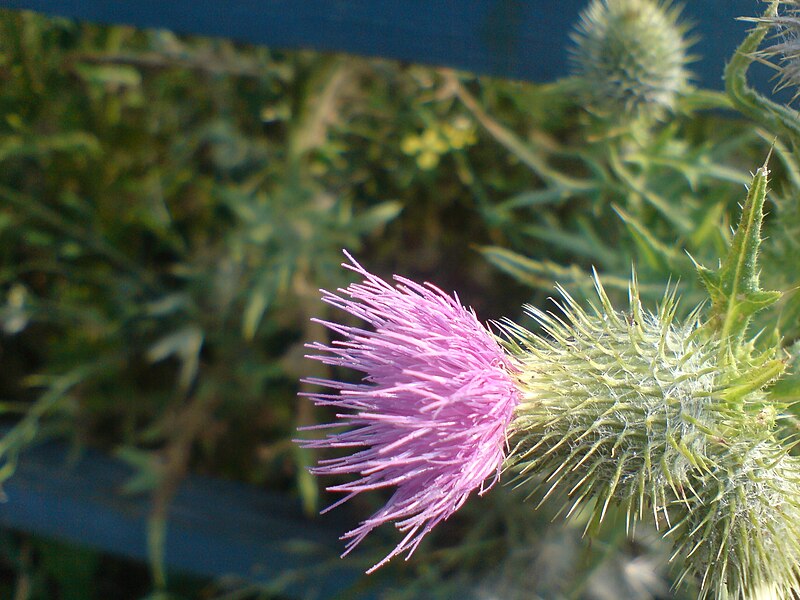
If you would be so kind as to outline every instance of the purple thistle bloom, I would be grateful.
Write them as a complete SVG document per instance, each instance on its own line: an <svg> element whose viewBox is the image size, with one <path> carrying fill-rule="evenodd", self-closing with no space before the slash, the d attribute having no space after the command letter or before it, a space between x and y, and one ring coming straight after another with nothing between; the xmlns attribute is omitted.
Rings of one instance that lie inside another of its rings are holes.
<svg viewBox="0 0 800 600"><path fill-rule="evenodd" d="M509 426L519 396L509 372L511 366L496 339L478 320L474 312L431 284L421 285L396 275L397 287L368 272L346 252L351 263L342 265L364 276L364 281L339 290L342 296L322 290L324 301L368 322L375 331L323 321L317 321L346 338L329 346L317 342L307 347L325 354L309 356L328 365L348 367L366 374L360 384L313 378L303 381L336 390L335 394L307 393L317 404L339 408L338 422L306 428L349 427L346 431L330 434L324 439L301 441L305 448L356 448L352 455L323 460L311 472L320 475L357 474L360 479L326 489L347 494L323 513L365 491L390 487L396 490L383 508L341 537L348 540L344 557L379 525L389 522L406 535L392 552L366 572L371 572L406 550L409 558L427 532L462 506L473 489L482 494L498 480L504 460Z"/></svg>

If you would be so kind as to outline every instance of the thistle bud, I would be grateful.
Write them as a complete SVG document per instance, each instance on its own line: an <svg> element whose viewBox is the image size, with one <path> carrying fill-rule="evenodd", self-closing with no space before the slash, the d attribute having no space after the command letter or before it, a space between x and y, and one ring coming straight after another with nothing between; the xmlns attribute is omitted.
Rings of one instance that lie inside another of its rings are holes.
<svg viewBox="0 0 800 600"><path fill-rule="evenodd" d="M696 576L700 583L702 597L732 600L770 600L797 597L800 560L800 461L789 453L785 446L766 432L751 438L742 435L719 439L713 449L716 463L713 471L694 480L691 494L687 494L683 504L675 507L681 516L667 533L676 543L675 556L684 556L684 562L681 577Z"/></svg>
<svg viewBox="0 0 800 600"><path fill-rule="evenodd" d="M677 97L687 86L687 49L690 43L685 37L686 28L678 23L679 10L665 3L654 0L593 0L581 15L572 37L575 44L572 51L573 71L582 83L581 88L587 108L602 118L612 119L624 114L626 120L657 118L674 109Z"/></svg>

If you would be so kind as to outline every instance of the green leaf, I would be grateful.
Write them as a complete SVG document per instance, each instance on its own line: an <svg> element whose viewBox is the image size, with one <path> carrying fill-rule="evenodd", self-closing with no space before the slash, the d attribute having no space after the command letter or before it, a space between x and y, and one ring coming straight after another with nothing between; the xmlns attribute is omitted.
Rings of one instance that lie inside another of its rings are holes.
<svg viewBox="0 0 800 600"><path fill-rule="evenodd" d="M182 390L188 389L196 377L199 367L199 357L204 339L204 332L197 325L187 325L177 331L167 334L150 347L147 353L147 359L154 363L173 356L177 357L181 364L179 376L179 384Z"/></svg>
<svg viewBox="0 0 800 600"><path fill-rule="evenodd" d="M593 278L591 274L575 265L566 266L546 260L542 261L529 258L509 250L495 246L483 246L478 249L490 263L522 283L538 289L552 290L554 280L566 287L575 286L579 288L585 293L591 292L594 288ZM598 276L606 288L622 291L627 293L630 283L629 279L606 273ZM644 294L652 295L654 294L663 295L663 283L656 284L639 284L639 290Z"/></svg>
<svg viewBox="0 0 800 600"><path fill-rule="evenodd" d="M639 196L661 214L666 220L670 222L677 232L681 234L686 234L692 230L693 224L689 218L672 202L649 186L646 177L646 171L637 174L628 169L626 164L614 149L610 147L609 152L610 165L615 173L628 189L628 195Z"/></svg>
<svg viewBox="0 0 800 600"><path fill-rule="evenodd" d="M383 202L371 207L357 216L353 220L353 225L359 232L369 233L384 226L396 218L404 208L401 202L392 200Z"/></svg>
<svg viewBox="0 0 800 600"><path fill-rule="evenodd" d="M775 380L782 374L786 366L783 360L779 359L769 360L758 366L757 370L754 369L747 372L741 381L729 383L724 391L720 393L720 397L729 402L740 401L746 396L765 387L766 385Z"/></svg>
<svg viewBox="0 0 800 600"><path fill-rule="evenodd" d="M546 205L557 205L562 204L571 197L571 193L568 189L557 186L538 190L528 191L517 194L497 205L497 209L503 211L509 211L524 208L535 208Z"/></svg>
<svg viewBox="0 0 800 600"><path fill-rule="evenodd" d="M800 341L796 341L791 347L787 349L788 355L785 373L783 377L773 384L769 391L769 395L772 402L777 403L781 403L795 407L800 403Z"/></svg>
<svg viewBox="0 0 800 600"><path fill-rule="evenodd" d="M524 284L534 288L550 290L553 286L553 281L559 281L566 285L582 281L586 287L590 284L590 275L574 265L566 267L547 261L541 261L529 258L509 250L494 246L485 246L480 248L480 251L487 260L502 271Z"/></svg>
<svg viewBox="0 0 800 600"><path fill-rule="evenodd" d="M689 244L695 247L701 247L707 244L710 245L719 240L721 244L723 240L727 240L729 229L721 225L723 215L726 209L725 203L720 200L704 208L703 215L688 238Z"/></svg>
<svg viewBox="0 0 800 600"><path fill-rule="evenodd" d="M39 137L16 135L9 135L0 137L0 162L12 158L32 158L37 159L44 158L55 152L62 152L70 154L83 154L95 156L100 155L101 149L99 140L90 133L78 131L74 132L65 132Z"/></svg>
<svg viewBox="0 0 800 600"><path fill-rule="evenodd" d="M670 247L665 244L655 237L645 224L614 203L612 207L626 225L638 249L638 255L643 257L653 271L668 272L679 267L685 256L679 253L674 246Z"/></svg>
<svg viewBox="0 0 800 600"><path fill-rule="evenodd" d="M715 272L696 263L697 271L711 298L711 313L707 324L724 342L725 348L734 351L741 347L745 331L753 314L777 301L781 297L781 292L761 290L759 286L758 253L761 240L761 228L764 215L763 208L766 196L769 172L766 163L755 172L742 210L742 214L727 255Z"/></svg>
<svg viewBox="0 0 800 600"><path fill-rule="evenodd" d="M556 218L543 217L544 224L525 226L520 227L520 231L526 235L547 243L549 248L561 248L575 256L581 256L593 261L595 265L602 265L606 267L618 264L618 255L615 249L603 243L600 236L594 231L594 227L589 220L578 215L577 219L578 231L570 231L562 228Z"/></svg>
<svg viewBox="0 0 800 600"><path fill-rule="evenodd" d="M254 338L261 321L275 294L274 274L270 272L264 273L249 295L243 315L242 324L242 334L245 339L250 341Z"/></svg>

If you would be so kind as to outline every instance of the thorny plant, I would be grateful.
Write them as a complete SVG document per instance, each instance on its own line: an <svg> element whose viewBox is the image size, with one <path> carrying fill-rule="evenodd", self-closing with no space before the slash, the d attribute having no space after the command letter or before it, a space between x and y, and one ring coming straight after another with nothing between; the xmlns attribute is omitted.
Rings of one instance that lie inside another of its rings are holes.
<svg viewBox="0 0 800 600"><path fill-rule="evenodd" d="M675 286L669 288L652 314L643 305L636 273L628 284L628 311L616 310L603 284L604 275L594 273L595 298L588 311L564 288L556 313L530 305L527 311L542 331L535 333L509 319L499 324L510 360L505 367L520 397L513 399L514 419L505 420L512 394L472 382L494 380L490 370L509 360L498 355L479 367L461 348L484 347L458 324L459 300L440 293L453 315L418 296L414 312L402 307L425 288L400 277L396 289L355 264L366 282L325 296L326 301L366 321L375 331L326 323L346 341L310 346L324 353L311 358L363 372L363 382L315 381L333 392L311 394L317 405L337 407L337 421L323 427L349 426L349 430L303 444L316 448L350 449L351 455L322 461L317 474L360 474L361 480L328 488L348 495L336 505L369 490L392 488L388 504L343 537L351 539L346 554L379 524L390 523L408 535L371 572L402 551L413 552L431 527L458 509L471 489L484 493L487 461L476 441L490 424L477 425L473 413L491 416L495 450L507 446L507 468L518 486L540 496L540 507L551 495L562 496L564 516L584 513L585 533L598 530L613 505L623 510L627 532L646 520L674 546L671 561L679 568L675 586L690 580L702 599L792 598L800 583L800 460L794 456L793 406L798 400L797 374L774 316L768 335L751 327L754 316L781 301L782 293L761 289L759 259L769 172L767 162L754 174L734 233L717 268L707 268L684 247L683 268L701 281L707 302L679 315ZM616 181L573 178L550 167L545 144L539 153L489 116L454 75L446 75L446 85L498 141L513 152L562 198L606 187L627 189L651 204L659 217L675 225L688 216L655 192L646 178L658 122L689 90L682 72L686 46L674 7L637 0L597 0L587 9L575 38L577 71L572 89L590 91L589 108L609 128L600 147L611 159L602 167L597 156L575 152L575 156L615 175ZM725 72L733 104L743 104L745 95L769 113L762 120L792 134L785 110L762 99L746 86L745 73L766 23L774 23L775 2ZM641 218L616 208L637 244L668 265L678 263L678 251L658 240ZM667 27L675 28L652 54L644 42ZM675 76L662 82L642 73L664 75L666 59L673 60ZM789 169L796 172L791 151L772 143ZM623 130L608 114L635 113ZM530 261L515 259L517 272L531 268ZM455 326L445 331L431 324L447 321ZM638 160L642 165L636 177L628 164ZM797 282L795 262L784 270ZM687 176L690 187L700 178Z"/></svg>
<svg viewBox="0 0 800 600"><path fill-rule="evenodd" d="M1 380L9 429L0 442L3 479L12 476L16 460L31 442L54 432L113 448L136 469L127 491L153 494L150 536L155 588L167 589L162 553L169 502L190 467L282 488L295 486L309 514L318 508L317 480L307 474L313 451L288 443L294 429L336 419L294 398L296 376L305 372L302 393L348 412L354 429L305 442L310 447L336 446L319 470L340 477L332 486L353 495L357 542L383 522L398 522L408 537L391 552L379 540L350 556L367 568L391 554L421 546L405 571L392 560L359 585L384 584L390 597L662 597L671 593L721 598L791 596L797 585L796 403L800 395L800 235L797 112L750 89L745 76L752 63L787 58L796 2L772 2L727 67L725 95L691 86L691 35L674 6L653 0L595 0L588 5L572 41L574 74L552 84L523 86L416 67L271 52L124 28L99 28L15 13L2 15L2 174L0 178L4 372ZM402 281L399 289L357 268L373 287L352 285L327 300L369 321L367 328L333 322L332 309L318 309L316 288L344 285L343 271L333 268L348 247L364 266L427 277L445 291ZM529 299L528 315L488 329L446 291L456 286L481 317L499 317ZM337 365L300 360L300 345L314 341L329 361ZM407 369L402 382L379 354L388 348ZM314 313L356 345L340 346L310 314ZM730 231L743 185L751 185L735 236ZM542 308L555 280L562 285L560 309ZM746 176L772 145L770 195L765 167ZM370 379L361 383L338 369L355 361ZM396 494L382 508L379 495L360 492L395 485ZM382 445L347 448L365 431ZM464 335L469 339L451 358L441 349ZM758 50L776 24L785 38ZM491 486L504 455L507 485ZM273 591L301 572L276 575ZM398 396L414 399L387 416ZM314 385L321 381L335 386L329 398ZM672 554L678 575L671 579L665 566ZM470 490L487 492L479 501L468 500ZM358 308L376 293L381 302Z"/></svg>

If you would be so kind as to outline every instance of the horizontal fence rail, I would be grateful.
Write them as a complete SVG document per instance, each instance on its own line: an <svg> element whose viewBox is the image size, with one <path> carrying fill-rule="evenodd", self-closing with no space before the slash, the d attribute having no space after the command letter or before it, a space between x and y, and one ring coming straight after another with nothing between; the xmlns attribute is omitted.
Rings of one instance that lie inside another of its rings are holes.
<svg viewBox="0 0 800 600"><path fill-rule="evenodd" d="M336 51L460 69L486 75L533 81L549 81L568 73L569 34L587 0L471 0L467 2L433 0L169 0L1 0L1 7L25 9L104 24L126 24L144 28L165 28L181 33L223 37L285 49L308 48L323 51ZM692 66L698 84L720 90L724 66L750 25L735 18L759 14L765 5L757 0L695 0L685 3L683 13L698 41L691 50L699 59Z"/></svg>
<svg viewBox="0 0 800 600"><path fill-rule="evenodd" d="M165 564L170 570L208 577L230 577L244 581L273 583L280 578L286 582L282 589L289 597L304 598L354 597L348 591L362 577L362 571L351 562L338 560L342 545L337 539L344 526L334 515L313 522L304 517L296 499L232 482L190 475L184 482L170 507L164 551ZM31 449L22 456L15 475L4 484L5 501L0 504L0 526L63 540L143 561L149 555L146 535L150 501L146 494L128 495L121 490L133 471L125 463L90 450L84 451L77 460L71 460L68 448L62 444L50 442ZM359 593L358 598L371 598L368 593Z"/></svg>

